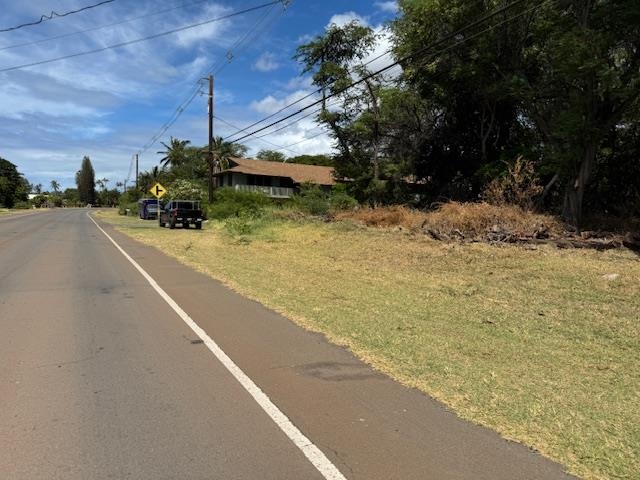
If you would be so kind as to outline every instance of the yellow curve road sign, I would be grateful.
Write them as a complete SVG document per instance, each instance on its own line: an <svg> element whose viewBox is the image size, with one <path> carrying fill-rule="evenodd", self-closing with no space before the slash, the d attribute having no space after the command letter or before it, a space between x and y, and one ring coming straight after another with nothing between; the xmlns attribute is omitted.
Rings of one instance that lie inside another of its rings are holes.
<svg viewBox="0 0 640 480"><path fill-rule="evenodd" d="M162 197L162 196L166 194L166 190L160 183L156 183L149 191L158 199Z"/></svg>

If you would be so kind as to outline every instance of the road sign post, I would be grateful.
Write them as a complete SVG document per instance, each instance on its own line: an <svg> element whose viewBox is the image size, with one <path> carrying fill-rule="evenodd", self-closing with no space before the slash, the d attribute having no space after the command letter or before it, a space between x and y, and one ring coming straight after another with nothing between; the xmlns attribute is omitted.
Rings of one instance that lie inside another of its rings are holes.
<svg viewBox="0 0 640 480"><path fill-rule="evenodd" d="M165 195L167 191L166 190L159 182L155 182L157 183L149 190L157 199L157 211L159 226L161 223L160 199L163 195Z"/></svg>

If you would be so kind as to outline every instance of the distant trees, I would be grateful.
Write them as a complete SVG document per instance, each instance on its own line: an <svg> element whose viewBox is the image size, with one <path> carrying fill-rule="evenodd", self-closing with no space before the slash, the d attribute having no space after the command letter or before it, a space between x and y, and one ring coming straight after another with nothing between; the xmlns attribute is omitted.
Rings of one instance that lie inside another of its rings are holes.
<svg viewBox="0 0 640 480"><path fill-rule="evenodd" d="M256 155L256 159L268 161L279 162L283 162L286 160L286 156L281 152L273 150L268 150L264 149L259 151Z"/></svg>
<svg viewBox="0 0 640 480"><path fill-rule="evenodd" d="M96 204L95 177L95 173L89 157L85 156L82 161L81 168L76 174L75 178L78 192L78 197L81 203L86 204Z"/></svg>
<svg viewBox="0 0 640 480"><path fill-rule="evenodd" d="M26 201L30 186L26 179L18 171L16 165L0 157L0 205L10 209L18 202Z"/></svg>

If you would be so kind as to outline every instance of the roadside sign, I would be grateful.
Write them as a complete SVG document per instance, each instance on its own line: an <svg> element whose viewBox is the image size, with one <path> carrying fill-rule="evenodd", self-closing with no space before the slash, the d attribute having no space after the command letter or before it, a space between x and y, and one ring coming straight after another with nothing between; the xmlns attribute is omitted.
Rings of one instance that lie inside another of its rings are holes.
<svg viewBox="0 0 640 480"><path fill-rule="evenodd" d="M157 182L149 191L158 199L162 197L162 196L166 194L166 190L161 184Z"/></svg>

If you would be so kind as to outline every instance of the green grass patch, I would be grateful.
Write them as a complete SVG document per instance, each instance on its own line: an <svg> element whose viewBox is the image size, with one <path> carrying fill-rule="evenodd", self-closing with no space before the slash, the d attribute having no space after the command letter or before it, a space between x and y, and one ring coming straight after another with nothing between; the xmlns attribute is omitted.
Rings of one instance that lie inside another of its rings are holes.
<svg viewBox="0 0 640 480"><path fill-rule="evenodd" d="M156 223L100 212L102 218L117 225L120 230L175 257L181 261L226 283L236 290L280 312L309 329L325 333L332 341L349 347L356 355L407 385L415 387L444 402L464 418L492 428L508 438L517 440L568 466L571 472L588 479L640 479L640 259L629 251L558 250L547 246L534 249L480 244L447 244L435 242L423 235L364 228L352 223L305 222L263 218L259 227L241 233L245 241L238 242L224 222L208 222L202 231L159 229ZM620 274L615 280L606 280L604 274Z"/></svg>

